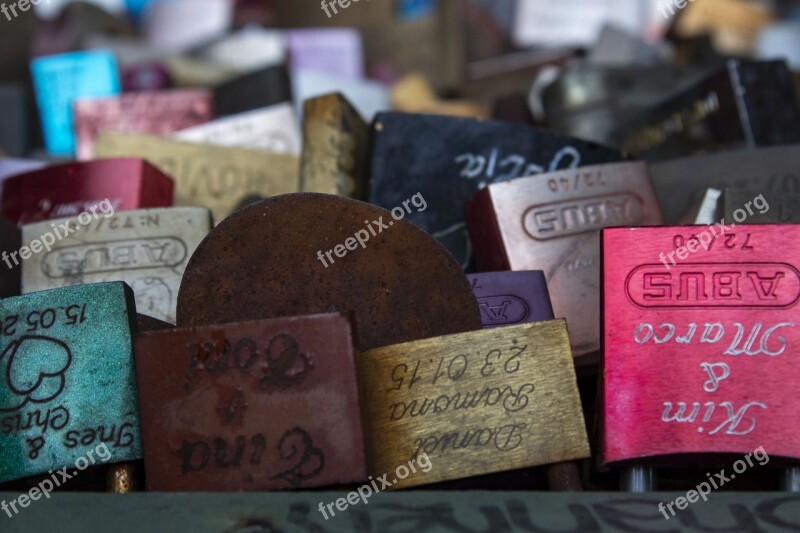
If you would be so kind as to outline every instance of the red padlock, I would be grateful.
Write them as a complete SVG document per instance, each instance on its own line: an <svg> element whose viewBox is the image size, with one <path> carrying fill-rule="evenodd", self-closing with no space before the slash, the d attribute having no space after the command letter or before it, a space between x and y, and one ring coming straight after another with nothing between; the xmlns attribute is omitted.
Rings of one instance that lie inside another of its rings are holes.
<svg viewBox="0 0 800 533"><path fill-rule="evenodd" d="M23 224L44 220L77 216L107 201L114 212L143 208L172 206L174 185L173 180L143 159L119 158L52 166L15 176L6 180L3 185L0 209L5 216L14 223Z"/></svg>
<svg viewBox="0 0 800 533"><path fill-rule="evenodd" d="M148 489L159 491L239 491L300 489L362 481L367 479L365 447L355 363L354 332L349 317L338 313L152 331L136 336L135 345L142 434Z"/></svg>
<svg viewBox="0 0 800 533"><path fill-rule="evenodd" d="M797 355L800 350L800 229L797 225L738 225L723 222L710 226L604 229L602 241L603 277L603 462L607 464L673 466L698 455L723 460L724 454L746 455L762 445L770 455L790 460L800 459L800 443L790 421L800 415L800 396L791 393L800 365ZM653 476L641 468L625 481L630 489L649 490Z"/></svg>

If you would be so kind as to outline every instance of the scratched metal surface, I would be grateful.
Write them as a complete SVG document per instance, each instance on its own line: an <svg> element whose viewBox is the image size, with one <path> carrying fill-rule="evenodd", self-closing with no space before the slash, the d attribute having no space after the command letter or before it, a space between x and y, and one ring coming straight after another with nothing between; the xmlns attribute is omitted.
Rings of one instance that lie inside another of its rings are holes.
<svg viewBox="0 0 800 533"><path fill-rule="evenodd" d="M346 496L344 492L237 494L136 493L127 495L58 493L45 500L36 501L12 519L0 511L0 529L5 533L40 531L78 532L95 531L171 533L181 532L204 533L220 532L321 533L357 532L362 533L452 532L459 533L554 532L610 532L677 531L752 532L797 531L800 527L800 495L785 493L713 493L706 502L691 504L668 520L657 510L660 502L667 504L686 493L653 493L634 495L616 493L440 492L414 491L374 495L366 506L360 503L325 520L318 509L320 502L329 503ZM0 500L11 501L17 494L0 493Z"/></svg>
<svg viewBox="0 0 800 533"><path fill-rule="evenodd" d="M552 131L493 121L407 113L380 113L374 121L370 166L370 203L391 209L413 193L421 192L432 206L414 221L424 230L430 233L451 252L465 269L472 270L471 244L464 225L462 204L485 185L556 170L618 161L622 157L616 150L565 136Z"/></svg>
<svg viewBox="0 0 800 533"><path fill-rule="evenodd" d="M142 457L135 389L131 329L135 317L132 291L124 283L115 282L59 288L6 299L0 301L0 316L3 320L0 341L0 405L0 481L23 478L67 467L74 469L78 460L103 442L108 444L108 463L136 460Z"/></svg>
<svg viewBox="0 0 800 533"><path fill-rule="evenodd" d="M187 266L178 296L178 325L183 327L243 320L343 311L355 311L360 349L367 349L430 337L481 329L478 305L467 279L452 256L431 237L414 225L416 212L401 220L393 220L390 212L373 205L345 198L314 193L299 193L273 197L238 211L218 225L199 246ZM368 236L362 248L353 238L359 230ZM330 257L322 264L317 254L327 250ZM345 250L343 255L332 255L331 249ZM354 246L346 250L344 244L349 238ZM366 220L375 235L368 234Z"/></svg>
<svg viewBox="0 0 800 533"><path fill-rule="evenodd" d="M544 270L555 317L566 317L574 356L580 360L599 349L599 288L600 284L599 253L599 232L603 227L660 224L662 220L648 172L643 162L627 162L583 167L579 169L542 174L508 182L489 185L466 205L465 212L471 234L479 236L483 226L494 226L501 238L482 242L475 238L476 261L480 269ZM491 264L500 256L505 258L504 264Z"/></svg>
<svg viewBox="0 0 800 533"><path fill-rule="evenodd" d="M305 489L357 482L368 479L351 322L345 315L330 314L164 330L136 336L135 345L143 449L148 490L162 491L246 491Z"/></svg>
<svg viewBox="0 0 800 533"><path fill-rule="evenodd" d="M797 350L800 345L800 270L799 226L789 225L758 225L714 226L716 236L705 226L683 226L648 228L612 228L603 231L604 370L603 375L603 462L610 463L646 458L655 463L673 466L686 463L687 457L668 457L673 454L747 454L761 447L772 458L800 459L800 445L793 422L800 411L800 397L795 393L798 368ZM704 462L707 469L713 460L729 466L733 462L715 455Z"/></svg>

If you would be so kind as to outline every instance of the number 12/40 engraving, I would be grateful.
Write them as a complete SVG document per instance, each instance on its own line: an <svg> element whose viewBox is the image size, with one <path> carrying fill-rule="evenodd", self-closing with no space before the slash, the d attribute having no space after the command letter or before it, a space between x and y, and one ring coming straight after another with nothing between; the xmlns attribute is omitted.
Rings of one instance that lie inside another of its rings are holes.
<svg viewBox="0 0 800 533"><path fill-rule="evenodd" d="M743 234L728 233L728 234L717 236L709 240L707 244L699 239L696 234L692 234L687 239L682 235L678 234L673 237L673 246L675 250L685 246L689 248L690 251L699 249L702 245L705 249L706 245L709 251L713 249L717 240L721 241L720 246L726 249L754 250L751 233Z"/></svg>

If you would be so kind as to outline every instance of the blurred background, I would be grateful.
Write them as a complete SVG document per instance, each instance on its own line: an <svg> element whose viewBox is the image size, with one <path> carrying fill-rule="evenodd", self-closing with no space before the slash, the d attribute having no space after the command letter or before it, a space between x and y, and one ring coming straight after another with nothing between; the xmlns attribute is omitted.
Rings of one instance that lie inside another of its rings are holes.
<svg viewBox="0 0 800 533"><path fill-rule="evenodd" d="M540 125L620 148L619 126L707 71L726 57L784 59L794 72L800 71L800 1L764 0L369 0L321 3L316 0L40 0L37 4L5 0L6 9L0 15L0 147L6 156L66 161L75 156L73 144L46 143L29 64L37 57L86 50L107 50L113 54L121 83L107 93L187 87L215 87L254 71L274 66L285 67L291 89L271 95L273 101L243 102L236 112L291 99L299 116L304 99L340 90L368 121L380 109L485 117ZM229 114L218 107L216 117ZM49 90L41 83L38 92Z"/></svg>

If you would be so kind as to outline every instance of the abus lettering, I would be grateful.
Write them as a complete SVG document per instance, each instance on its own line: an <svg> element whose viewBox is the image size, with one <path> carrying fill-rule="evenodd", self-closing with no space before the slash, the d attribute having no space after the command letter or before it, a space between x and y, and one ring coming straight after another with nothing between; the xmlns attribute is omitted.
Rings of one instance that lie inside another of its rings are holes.
<svg viewBox="0 0 800 533"><path fill-rule="evenodd" d="M643 308L749 308L753 307L774 308L784 308L792 306L800 299L800 273L791 265L779 263L742 263L736 264L684 263L672 267L669 271L665 271L662 265L650 264L639 266L630 273L626 282L626 295L636 306Z"/></svg>
<svg viewBox="0 0 800 533"><path fill-rule="evenodd" d="M635 225L643 221L643 201L637 196L631 193L621 193L617 194L572 200L551 204L530 207L523 215L523 223L525 231L533 239L544 240L593 231L610 226Z"/></svg>
<svg viewBox="0 0 800 533"><path fill-rule="evenodd" d="M525 301L516 296L510 295L502 295L500 296L494 296L478 298L478 303L483 317L491 324L513 324L521 322L528 316L529 309Z"/></svg>
<svg viewBox="0 0 800 533"><path fill-rule="evenodd" d="M123 240L72 246L56 249L46 254L42 262L42 273L51 278L60 278L79 273L86 274L160 267L174 267L180 265L187 257L187 246L182 240L172 237L159 237L131 240Z"/></svg>

